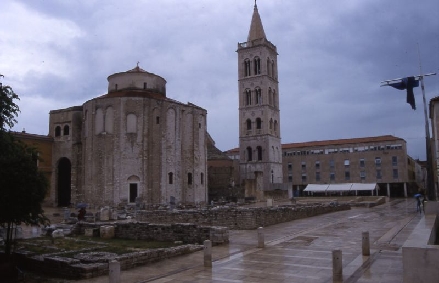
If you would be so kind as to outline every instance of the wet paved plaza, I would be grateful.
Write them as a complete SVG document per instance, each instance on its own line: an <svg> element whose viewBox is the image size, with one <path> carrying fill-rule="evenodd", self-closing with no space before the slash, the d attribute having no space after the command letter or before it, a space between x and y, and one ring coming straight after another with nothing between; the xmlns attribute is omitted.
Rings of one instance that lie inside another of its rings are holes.
<svg viewBox="0 0 439 283"><path fill-rule="evenodd" d="M213 267L207 268L203 266L204 255L203 251L166 260L145 266L121 272L121 282L272 282L298 282L311 283L333 282L332 271L332 250L342 250L343 282L380 283L403 282L402 261L402 252L401 247L423 215L416 212L414 199L397 199L383 205L372 208L355 208L351 210L332 213L270 226L264 228L265 248L257 248L257 230L230 230L230 244L212 247ZM369 232L371 256L362 256L362 234L365 230ZM109 282L108 275L97 278L75 282Z"/></svg>

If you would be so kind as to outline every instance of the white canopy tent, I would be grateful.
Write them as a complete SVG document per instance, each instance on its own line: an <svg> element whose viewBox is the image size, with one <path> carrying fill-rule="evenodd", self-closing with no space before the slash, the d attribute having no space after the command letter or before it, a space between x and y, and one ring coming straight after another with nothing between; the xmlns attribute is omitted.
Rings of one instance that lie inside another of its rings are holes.
<svg viewBox="0 0 439 283"><path fill-rule="evenodd" d="M329 186L328 184L308 184L304 191L311 192L325 192Z"/></svg>
<svg viewBox="0 0 439 283"><path fill-rule="evenodd" d="M304 191L309 192L340 192L361 191L372 191L373 195L373 191L377 189L377 184L375 183L342 183L340 184L308 184Z"/></svg>

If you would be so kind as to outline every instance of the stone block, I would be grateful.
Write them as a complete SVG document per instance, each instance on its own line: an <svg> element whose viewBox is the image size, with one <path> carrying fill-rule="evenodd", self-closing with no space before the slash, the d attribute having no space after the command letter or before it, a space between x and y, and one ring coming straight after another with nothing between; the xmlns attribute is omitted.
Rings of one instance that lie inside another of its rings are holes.
<svg viewBox="0 0 439 283"><path fill-rule="evenodd" d="M85 231L85 236L90 237L95 237L99 235L99 230L96 228L86 228Z"/></svg>
<svg viewBox="0 0 439 283"><path fill-rule="evenodd" d="M64 238L64 231L61 229L57 229L52 232L52 237L55 238Z"/></svg>
<svg viewBox="0 0 439 283"><path fill-rule="evenodd" d="M103 238L108 238L106 239L114 238L115 234L115 227L111 225L105 225L100 227L100 237Z"/></svg>
<svg viewBox="0 0 439 283"><path fill-rule="evenodd" d="M109 207L105 207L100 210L100 220L102 221L106 221L110 220L110 209Z"/></svg>

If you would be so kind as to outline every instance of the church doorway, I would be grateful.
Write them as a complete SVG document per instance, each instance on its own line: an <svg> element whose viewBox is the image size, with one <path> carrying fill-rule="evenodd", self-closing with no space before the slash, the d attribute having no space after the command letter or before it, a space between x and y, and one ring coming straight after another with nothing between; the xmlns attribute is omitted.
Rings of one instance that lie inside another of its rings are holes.
<svg viewBox="0 0 439 283"><path fill-rule="evenodd" d="M57 173L57 180L58 202L58 206L69 206L71 202L71 163L69 159L67 158L61 158L58 163Z"/></svg>
<svg viewBox="0 0 439 283"><path fill-rule="evenodd" d="M129 186L129 202L131 203L135 202L138 195L138 184L136 183L130 183Z"/></svg>

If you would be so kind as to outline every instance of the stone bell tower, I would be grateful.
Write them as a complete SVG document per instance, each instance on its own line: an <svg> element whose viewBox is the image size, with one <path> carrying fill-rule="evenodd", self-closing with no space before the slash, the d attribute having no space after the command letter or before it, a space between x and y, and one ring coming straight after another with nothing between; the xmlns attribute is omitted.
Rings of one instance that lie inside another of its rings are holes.
<svg viewBox="0 0 439 283"><path fill-rule="evenodd" d="M240 181L245 184L245 196L254 196L258 199L263 199L263 191L274 190L275 184L283 182L282 169L282 157L280 127L279 94L278 82L277 53L276 46L267 40L257 6L255 2L249 33L246 42L238 43L238 73L239 95L239 138L240 160Z"/></svg>

